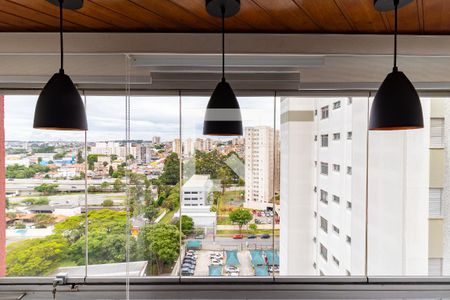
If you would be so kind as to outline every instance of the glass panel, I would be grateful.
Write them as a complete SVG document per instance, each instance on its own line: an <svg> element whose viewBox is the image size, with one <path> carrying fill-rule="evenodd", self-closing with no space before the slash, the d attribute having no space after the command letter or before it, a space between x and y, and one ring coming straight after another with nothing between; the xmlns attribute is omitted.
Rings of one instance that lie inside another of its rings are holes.
<svg viewBox="0 0 450 300"><path fill-rule="evenodd" d="M6 257L6 276L50 276L59 272L61 267L84 265L84 248L77 249L73 239L84 233L80 232L69 235L62 229L63 225L80 216L83 202L84 181L80 179L84 170L79 159L83 157L84 141L84 132L73 132L42 130L36 130L32 128L37 96L5 96L5 115L6 185L6 242L7 246ZM83 228L84 221L81 217L79 227Z"/></svg>
<svg viewBox="0 0 450 300"><path fill-rule="evenodd" d="M329 97L325 98L281 97L277 100L280 104L280 139L281 159L280 176L281 180L280 203L281 232L280 239L280 275L315 276L313 275L332 276L364 275L365 270L365 215L366 189L365 189L367 145L368 98Z"/></svg>
<svg viewBox="0 0 450 300"><path fill-rule="evenodd" d="M143 97L131 97L130 122L130 149L129 164L130 170L129 181L131 227L130 252L130 271L142 264L146 264L145 273L139 274L133 276L178 276L179 270L180 229L179 220L175 215L179 209L179 180L180 176L179 149L179 107L179 96L147 96Z"/></svg>
<svg viewBox="0 0 450 300"><path fill-rule="evenodd" d="M393 276L421 276L425 275L436 276L449 274L448 243L448 184L447 171L449 167L447 145L449 98L421 98L424 122L424 129L388 132L370 132L369 172L368 191L369 189L368 216L369 226L368 275Z"/></svg>
<svg viewBox="0 0 450 300"><path fill-rule="evenodd" d="M209 97L198 97L184 96L182 100L182 141L174 141L178 151L182 153L183 167L183 182L181 200L181 213L186 220L192 220L193 224L192 228L184 228L185 239L182 249L182 276L269 276L269 266L273 257L273 240L274 160L275 135L274 130L274 97L239 97L244 129L244 137L218 137L202 135L203 120ZM274 232L278 236L278 228Z"/></svg>

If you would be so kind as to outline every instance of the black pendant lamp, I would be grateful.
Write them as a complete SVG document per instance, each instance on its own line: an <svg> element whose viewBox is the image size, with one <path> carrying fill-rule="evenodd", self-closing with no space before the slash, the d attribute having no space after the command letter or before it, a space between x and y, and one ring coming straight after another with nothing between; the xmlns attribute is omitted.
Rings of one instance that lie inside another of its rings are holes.
<svg viewBox="0 0 450 300"><path fill-rule="evenodd" d="M59 6L60 12L60 36L61 66L59 72L54 74L44 87L40 94L35 108L34 123L33 127L37 129L56 130L88 130L85 108L81 97L69 76L64 73L63 64L63 8L72 9L82 8L83 0L47 0L51 3Z"/></svg>
<svg viewBox="0 0 450 300"><path fill-rule="evenodd" d="M224 23L225 17L236 15L240 8L240 0L206 0L206 7L209 14L213 16L222 18L222 79L217 85L208 103L205 115L203 130L203 135L228 136L239 136L243 134L242 119L239 104L233 91L229 83L225 79L225 42L224 38L225 34L225 30Z"/></svg>
<svg viewBox="0 0 450 300"><path fill-rule="evenodd" d="M374 0L375 9L382 11L395 10L394 56L394 64L393 71L389 73L381 85L374 99L370 114L369 130L399 130L418 129L424 127L422 109L419 97L413 85L403 72L397 70L397 9L413 1L411 0Z"/></svg>

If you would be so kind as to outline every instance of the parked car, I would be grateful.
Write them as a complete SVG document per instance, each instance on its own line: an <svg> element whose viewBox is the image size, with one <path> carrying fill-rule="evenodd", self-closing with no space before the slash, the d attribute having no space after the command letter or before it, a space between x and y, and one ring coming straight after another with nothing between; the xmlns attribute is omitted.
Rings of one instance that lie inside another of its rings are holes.
<svg viewBox="0 0 450 300"><path fill-rule="evenodd" d="M253 234L251 234L247 236L247 239L256 239L257 236Z"/></svg>
<svg viewBox="0 0 450 300"><path fill-rule="evenodd" d="M226 272L239 272L239 267L235 266L226 266L225 269Z"/></svg>
<svg viewBox="0 0 450 300"><path fill-rule="evenodd" d="M233 235L233 239L242 239L245 237L241 234L235 234L237 235Z"/></svg>
<svg viewBox="0 0 450 300"><path fill-rule="evenodd" d="M181 271L181 275L184 276L192 276L194 275L194 271L190 269L186 268L182 268Z"/></svg>
<svg viewBox="0 0 450 300"><path fill-rule="evenodd" d="M261 237L261 239L269 239L270 237L270 235L268 234L263 234L259 237Z"/></svg>
<svg viewBox="0 0 450 300"><path fill-rule="evenodd" d="M204 239L205 238L203 234L198 234L200 235L196 235L195 238L196 239Z"/></svg>

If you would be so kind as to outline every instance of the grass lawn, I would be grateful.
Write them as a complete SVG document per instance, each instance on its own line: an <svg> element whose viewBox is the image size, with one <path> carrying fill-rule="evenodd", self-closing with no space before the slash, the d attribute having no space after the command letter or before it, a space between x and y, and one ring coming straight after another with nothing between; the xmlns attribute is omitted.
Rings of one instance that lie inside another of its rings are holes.
<svg viewBox="0 0 450 300"><path fill-rule="evenodd" d="M175 210L167 212L165 216L160 220L159 224L166 224L170 223L170 222L172 219L175 213Z"/></svg>
<svg viewBox="0 0 450 300"><path fill-rule="evenodd" d="M230 205L230 202L235 201L239 201L243 203L244 201L243 196L240 195L245 191L243 190L237 190L235 191L225 191L225 192L222 199L220 204L223 205Z"/></svg>

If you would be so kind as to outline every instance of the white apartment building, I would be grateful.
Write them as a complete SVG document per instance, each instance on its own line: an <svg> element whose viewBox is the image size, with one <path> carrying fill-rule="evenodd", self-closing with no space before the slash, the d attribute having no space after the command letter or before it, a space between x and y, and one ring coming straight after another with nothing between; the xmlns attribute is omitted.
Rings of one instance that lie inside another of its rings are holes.
<svg viewBox="0 0 450 300"><path fill-rule="evenodd" d="M89 153L92 154L104 155L108 156L112 155L116 155L120 158L125 158L126 154L126 147L122 145L118 142L106 141L108 142L97 142L96 141L95 146L91 147Z"/></svg>
<svg viewBox="0 0 450 300"><path fill-rule="evenodd" d="M371 132L368 144L367 126L369 107L367 98L284 98L281 102L281 176L280 271L282 275L365 275L366 258L368 275L428 275L428 246L429 240L428 227L429 151L428 147L430 106L428 100L423 100L425 129L412 131L382 132ZM368 245L366 257L366 219L368 224ZM367 161L368 148L371 152Z"/></svg>
<svg viewBox="0 0 450 300"><path fill-rule="evenodd" d="M209 177L209 175L199 175L195 174L182 186L181 194L182 192L181 206L180 210L182 215L190 216L193 220L196 227L213 228L216 223L216 213L210 211L211 207L211 202L213 182ZM179 216L179 211L174 216Z"/></svg>
<svg viewBox="0 0 450 300"><path fill-rule="evenodd" d="M183 155L187 157L190 157L194 155L195 153L195 142L190 138L188 138L184 140L183 145Z"/></svg>
<svg viewBox="0 0 450 300"><path fill-rule="evenodd" d="M178 154L180 157L182 148L181 140L179 138L175 138L172 142L172 152L174 152Z"/></svg>
<svg viewBox="0 0 450 300"><path fill-rule="evenodd" d="M274 205L271 202L274 196L273 192L277 185L276 181L276 177L274 178L274 129L268 126L258 126L256 127L249 127L245 128L244 136L245 140L245 207L255 209L260 209L264 210Z"/></svg>

